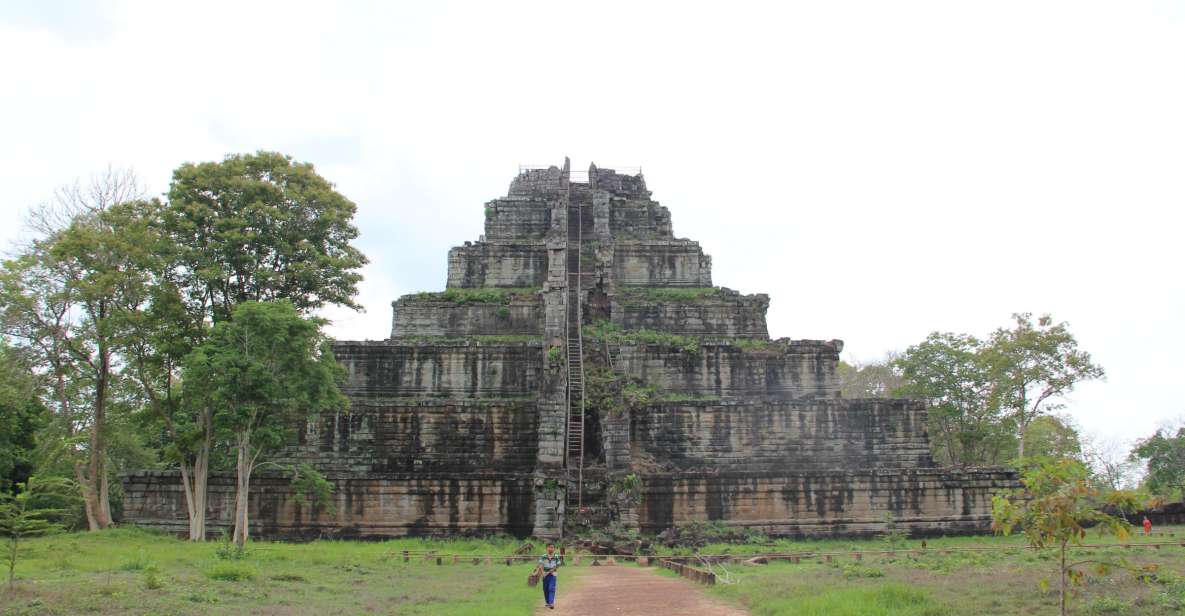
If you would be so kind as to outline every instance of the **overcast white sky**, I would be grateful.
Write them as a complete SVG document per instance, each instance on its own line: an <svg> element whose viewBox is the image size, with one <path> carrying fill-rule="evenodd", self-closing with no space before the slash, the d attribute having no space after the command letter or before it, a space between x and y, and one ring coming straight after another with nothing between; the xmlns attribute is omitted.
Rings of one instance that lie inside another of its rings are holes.
<svg viewBox="0 0 1185 616"><path fill-rule="evenodd" d="M1185 414L1182 381L1185 318L1182 234L1185 193L1185 2L994 2L612 3L42 2L0 3L0 243L17 237L23 211L62 184L112 165L134 168L154 194L166 191L172 168L185 161L218 160L228 153L271 148L311 163L359 206L360 246L372 261L360 290L366 314L332 314L337 338L382 339L389 334L390 302L403 293L444 288L447 249L481 234L483 202L503 194L521 162L642 166L654 197L672 209L676 235L698 239L713 259L716 284L771 295L770 331L775 336L845 340L848 360L869 360L917 342L934 330L985 334L1019 311L1051 312L1109 372L1107 382L1083 386L1071 399L1070 412L1087 431L1122 440L1148 434L1161 422Z"/></svg>

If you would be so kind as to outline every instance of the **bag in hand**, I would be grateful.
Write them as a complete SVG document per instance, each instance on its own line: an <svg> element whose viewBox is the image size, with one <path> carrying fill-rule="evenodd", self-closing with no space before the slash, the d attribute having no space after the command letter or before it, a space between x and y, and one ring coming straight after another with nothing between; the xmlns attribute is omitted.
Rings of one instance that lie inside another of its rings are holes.
<svg viewBox="0 0 1185 616"><path fill-rule="evenodd" d="M535 587L539 582L541 574L537 572L534 572L528 576L527 582L529 587Z"/></svg>

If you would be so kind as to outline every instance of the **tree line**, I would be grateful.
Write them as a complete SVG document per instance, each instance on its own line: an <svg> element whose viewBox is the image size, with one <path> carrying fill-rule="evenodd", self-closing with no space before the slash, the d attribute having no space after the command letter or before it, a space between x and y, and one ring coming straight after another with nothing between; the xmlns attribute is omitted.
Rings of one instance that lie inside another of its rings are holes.
<svg viewBox="0 0 1185 616"><path fill-rule="evenodd" d="M163 467L179 469L187 508L190 540L206 539L206 486L211 470L233 470L237 476L234 539L241 545L248 537L247 501L252 473L283 444L300 418L347 404L339 386L343 378L315 312L328 305L359 308L354 301L365 256L351 244L359 233L353 222L356 207L308 164L278 153L262 151L211 162L183 164L174 171L166 195L149 199L132 172L115 170L57 191L50 202L29 211L30 238L17 246L0 266L0 491L15 492L33 476L68 478L78 498L79 521L94 531L113 525L120 471ZM301 492L324 497L328 485L308 467L290 469Z"/></svg>
<svg viewBox="0 0 1185 616"><path fill-rule="evenodd" d="M981 337L964 333L934 332L902 352L891 353L881 360L860 364L840 363L841 393L846 397L910 397L928 402L928 426L933 458L941 466L966 467L1009 465L1023 468L1047 460L1075 459L1090 471L1091 481L1106 492L1135 487L1160 500L1180 500L1185 494L1185 423L1165 426L1146 438L1127 445L1105 437L1082 435L1069 411L1067 397L1080 384L1105 378L1105 372L1078 343L1065 322L1056 322L1050 315L1013 314L1010 324Z"/></svg>

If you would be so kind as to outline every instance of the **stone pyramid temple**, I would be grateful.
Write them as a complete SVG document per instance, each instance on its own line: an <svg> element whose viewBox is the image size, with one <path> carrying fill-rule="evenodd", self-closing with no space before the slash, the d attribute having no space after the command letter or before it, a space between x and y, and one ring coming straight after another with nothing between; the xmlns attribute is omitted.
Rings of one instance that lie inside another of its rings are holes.
<svg viewBox="0 0 1185 616"><path fill-rule="evenodd" d="M937 469L930 455L925 405L908 399L841 399L836 369L842 341L771 339L766 326L767 295L744 295L712 284L711 259L695 241L675 237L669 210L652 199L642 174L590 167L586 175L571 171L566 160L563 167L521 169L505 196L485 204L485 235L449 251L446 291L410 294L395 301L391 338L376 342L337 342L334 352L347 371L350 409L301 426L283 461L311 463L336 484L334 512L302 504L292 497L283 473L260 473L253 482L252 532L275 536L375 536L505 533L551 537L612 524L650 534L695 521L712 521L774 535L807 536L863 535L884 532L887 521L915 535L987 531L993 491L1014 485L1015 475L1003 469ZM124 478L126 520L179 531L185 528L185 506L176 472L136 472ZM213 475L209 481L211 528L229 524L234 501L232 475Z"/></svg>

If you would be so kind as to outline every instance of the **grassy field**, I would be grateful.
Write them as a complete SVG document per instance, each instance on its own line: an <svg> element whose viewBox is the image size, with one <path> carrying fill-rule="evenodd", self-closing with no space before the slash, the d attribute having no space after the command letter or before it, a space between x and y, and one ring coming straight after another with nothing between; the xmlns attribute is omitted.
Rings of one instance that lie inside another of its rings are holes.
<svg viewBox="0 0 1185 616"><path fill-rule="evenodd" d="M523 583L531 564L471 564L475 555L508 555L521 544L511 539L494 540L280 543L254 542L243 559L219 557L220 543L194 544L132 528L96 533L74 533L31 541L18 567L16 591L0 590L0 614L393 614L528 615L540 604L540 591ZM968 537L929 540L925 551L915 555L920 541L786 541L706 546L704 553L837 552L828 563L822 556L764 565L730 565L725 568L733 584L721 583L707 592L763 615L954 616L1056 614L1057 594L1038 589L1042 577L1056 584L1053 554L1027 551L1018 538ZM1107 548L1076 551L1075 558L1124 557L1133 565L1158 564L1157 576L1141 581L1122 571L1090 576L1073 601L1075 614L1167 615L1185 613L1185 528L1167 528L1151 540L1179 542L1162 548ZM403 563L402 550L463 555L457 565L448 557L440 567L418 555ZM860 562L845 552L882 550L895 548L893 556L866 554ZM964 552L944 549L1010 547L1008 551ZM1089 537L1091 542L1115 543L1115 539ZM579 575L592 569L582 566L568 573ZM1137 536L1131 544L1149 542Z"/></svg>
<svg viewBox="0 0 1185 616"><path fill-rule="evenodd" d="M781 541L755 545L710 545L703 552L722 553L795 552L805 550L842 553L854 550L898 550L893 554L865 554L859 562L849 554L801 559L800 563L778 562L760 566L730 565L724 571L733 583L717 585L708 592L749 608L757 616L787 615L806 616L912 616L1048 615L1057 613L1057 571L1054 553L1025 550L1021 537L986 537L929 539L926 550L915 554L921 543L915 540L898 541L894 546L882 540L862 541L835 540L804 542ZM1142 578L1116 568L1104 574L1092 571L1071 598L1072 613L1153 616L1185 613L1185 546L1185 528L1165 528L1151 538L1133 537L1125 543L1178 542L1175 546L1123 549L1116 538L1089 536L1087 542L1117 546L1074 550L1073 560L1123 559L1130 566L1157 565L1156 575ZM991 548L1016 547L1005 551L958 551L967 548ZM1050 591L1041 591L1041 579L1049 580Z"/></svg>
<svg viewBox="0 0 1185 616"><path fill-rule="evenodd" d="M135 529L119 529L97 533L77 533L33 540L17 567L17 591L0 590L0 614L288 614L529 615L539 601L540 591L524 584L532 564L472 565L472 556L455 565L449 559L443 567L420 557L404 564L401 550L435 550L451 554L510 554L520 543L504 540L421 541L412 539L383 542L318 542L299 544L253 542L243 559L220 559L218 543L195 544Z"/></svg>

